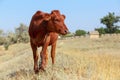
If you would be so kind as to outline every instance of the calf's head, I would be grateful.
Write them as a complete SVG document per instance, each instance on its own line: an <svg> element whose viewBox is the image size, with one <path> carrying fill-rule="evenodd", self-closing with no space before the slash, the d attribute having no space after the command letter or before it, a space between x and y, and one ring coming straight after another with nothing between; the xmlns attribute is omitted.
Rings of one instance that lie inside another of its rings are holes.
<svg viewBox="0 0 120 80"><path fill-rule="evenodd" d="M59 11L58 10L54 10L50 13L52 14L47 14L45 18L45 20L47 23L47 30L51 32L56 32L60 34L64 35L68 33L68 29L65 24L64 22L65 18L65 15L61 15Z"/></svg>

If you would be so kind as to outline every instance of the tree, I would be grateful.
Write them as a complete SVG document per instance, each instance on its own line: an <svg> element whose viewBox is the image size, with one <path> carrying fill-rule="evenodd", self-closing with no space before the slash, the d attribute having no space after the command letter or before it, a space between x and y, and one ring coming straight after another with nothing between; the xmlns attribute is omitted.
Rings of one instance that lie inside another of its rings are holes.
<svg viewBox="0 0 120 80"><path fill-rule="evenodd" d="M100 36L101 35L106 33L105 28L101 27L99 28L94 29L99 32Z"/></svg>
<svg viewBox="0 0 120 80"><path fill-rule="evenodd" d="M81 35L85 36L86 32L87 31L82 30L78 29L80 30L76 30L75 35L76 36L83 36Z"/></svg>
<svg viewBox="0 0 120 80"><path fill-rule="evenodd" d="M10 42L7 36L2 29L1 31L0 29L0 45L4 45L5 50L8 50L10 43Z"/></svg>
<svg viewBox="0 0 120 80"><path fill-rule="evenodd" d="M22 23L21 23L19 27L15 29L15 31L18 43L19 42L28 42L29 40L28 31L28 27Z"/></svg>
<svg viewBox="0 0 120 80"><path fill-rule="evenodd" d="M120 16L115 16L115 14L114 13L110 13L102 18L101 19L101 23L105 25L106 25L107 29L107 33L115 33L118 28L118 27L115 26L115 23L118 23L120 20Z"/></svg>
<svg viewBox="0 0 120 80"><path fill-rule="evenodd" d="M17 37L16 33L10 32L9 32L7 36L8 40L9 38L10 44L14 44L17 43Z"/></svg>
<svg viewBox="0 0 120 80"><path fill-rule="evenodd" d="M0 37L3 33L3 30L0 30Z"/></svg>
<svg viewBox="0 0 120 80"><path fill-rule="evenodd" d="M3 30L0 30L0 45L3 45L5 41L4 38L3 34Z"/></svg>

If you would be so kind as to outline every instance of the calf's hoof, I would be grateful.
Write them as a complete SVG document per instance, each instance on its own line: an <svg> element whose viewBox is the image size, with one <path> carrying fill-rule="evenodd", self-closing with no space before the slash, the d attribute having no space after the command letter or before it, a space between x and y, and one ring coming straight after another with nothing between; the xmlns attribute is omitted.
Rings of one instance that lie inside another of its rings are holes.
<svg viewBox="0 0 120 80"><path fill-rule="evenodd" d="M41 66L39 69L39 71L44 71L45 72L46 71L44 67Z"/></svg>
<svg viewBox="0 0 120 80"><path fill-rule="evenodd" d="M38 68L37 70L34 70L35 74L38 74L39 72Z"/></svg>

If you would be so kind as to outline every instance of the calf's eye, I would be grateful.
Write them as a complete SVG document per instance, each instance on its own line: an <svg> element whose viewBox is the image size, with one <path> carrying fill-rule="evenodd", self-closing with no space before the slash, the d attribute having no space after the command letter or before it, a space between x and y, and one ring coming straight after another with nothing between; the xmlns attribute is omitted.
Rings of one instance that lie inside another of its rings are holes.
<svg viewBox="0 0 120 80"><path fill-rule="evenodd" d="M59 19L55 19L55 22L60 22L60 20Z"/></svg>

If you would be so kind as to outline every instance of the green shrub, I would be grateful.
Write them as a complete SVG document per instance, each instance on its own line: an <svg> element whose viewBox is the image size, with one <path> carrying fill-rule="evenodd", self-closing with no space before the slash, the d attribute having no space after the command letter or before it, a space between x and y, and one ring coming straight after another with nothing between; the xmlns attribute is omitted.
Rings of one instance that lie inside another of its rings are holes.
<svg viewBox="0 0 120 80"><path fill-rule="evenodd" d="M8 42L7 41L4 45L5 50L8 50L10 43Z"/></svg>
<svg viewBox="0 0 120 80"><path fill-rule="evenodd" d="M86 31L82 30L76 30L75 35L76 36L85 36L86 35Z"/></svg>

